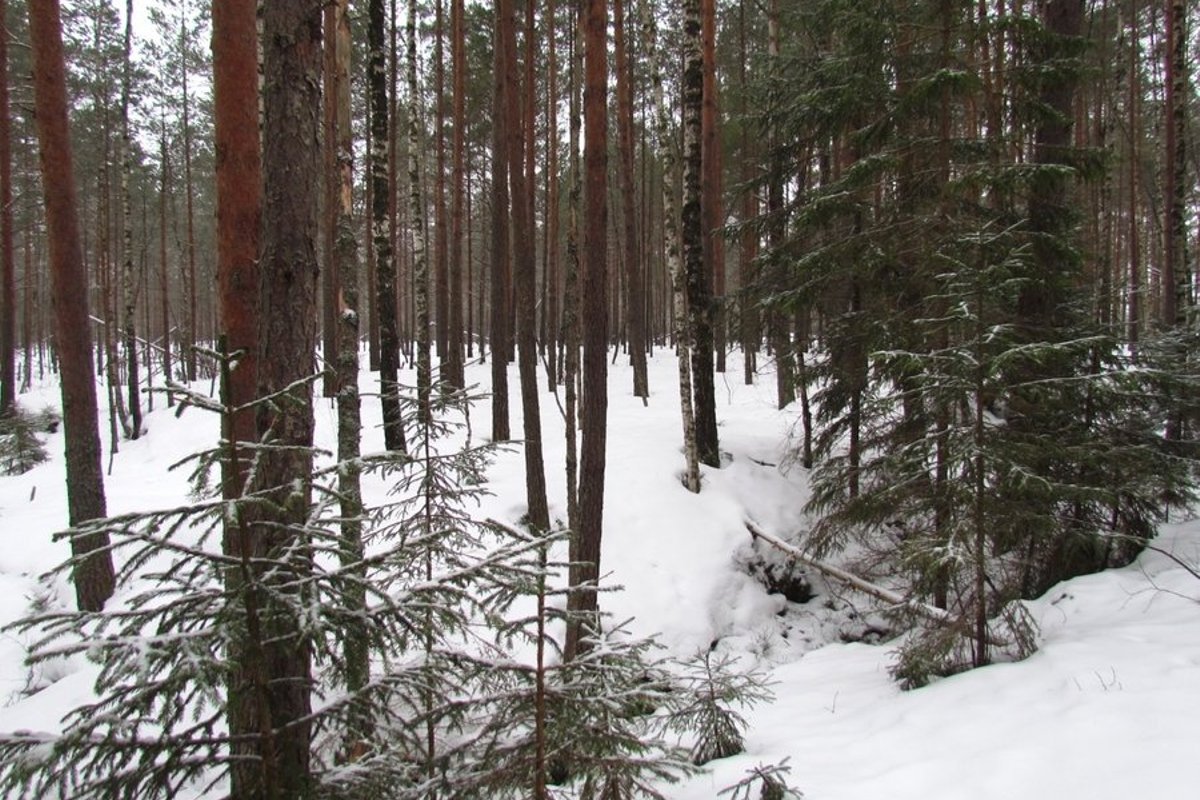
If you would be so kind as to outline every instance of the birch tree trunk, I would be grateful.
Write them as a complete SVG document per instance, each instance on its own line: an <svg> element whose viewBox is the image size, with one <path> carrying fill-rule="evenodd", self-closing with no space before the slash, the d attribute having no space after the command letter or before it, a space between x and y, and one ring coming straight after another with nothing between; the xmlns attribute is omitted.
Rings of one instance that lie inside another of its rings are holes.
<svg viewBox="0 0 1200 800"><path fill-rule="evenodd" d="M681 261L679 218L673 190L674 178L678 165L670 129L670 114L664 100L662 83L663 65L657 44L653 17L646 2L643 6L643 34L651 60L651 70L655 108L657 146L663 167L662 206L664 225L666 266L671 280L673 333L677 350L681 415L684 443L685 467L683 482L686 488L695 494L700 491L699 461L696 444L695 419L692 401L691 358L692 344L691 325L686 306L686 288Z"/></svg>

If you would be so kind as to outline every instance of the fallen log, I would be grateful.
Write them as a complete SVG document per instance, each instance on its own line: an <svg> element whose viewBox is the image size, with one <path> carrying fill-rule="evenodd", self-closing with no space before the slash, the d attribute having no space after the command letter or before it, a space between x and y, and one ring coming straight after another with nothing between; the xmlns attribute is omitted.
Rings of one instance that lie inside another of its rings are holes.
<svg viewBox="0 0 1200 800"><path fill-rule="evenodd" d="M798 548L766 532L752 520L747 519L743 522L753 538L760 540L826 576L885 602L893 605L907 608L933 622L961 629L966 636L968 628L962 620L945 610L932 605L908 598L898 593L877 585L842 569L822 562L808 555Z"/></svg>

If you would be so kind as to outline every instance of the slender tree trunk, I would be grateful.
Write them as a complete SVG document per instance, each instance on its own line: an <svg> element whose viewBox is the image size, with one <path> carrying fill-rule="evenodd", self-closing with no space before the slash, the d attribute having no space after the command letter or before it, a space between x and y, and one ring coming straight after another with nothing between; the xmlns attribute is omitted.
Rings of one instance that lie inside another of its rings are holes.
<svg viewBox="0 0 1200 800"><path fill-rule="evenodd" d="M532 528L545 531L549 528L538 395L535 303L536 269L533 234L526 193L526 175L521 167L526 138L520 126L513 124L508 127L509 181L512 206L513 271L517 310L518 365L522 402L528 519ZM498 0L498 10L506 76L504 81L508 121L517 120L523 96L534 88L526 82L523 94L518 89L514 10L511 0ZM524 55L529 63L535 56L530 48ZM526 36L527 45L532 46L532 40Z"/></svg>
<svg viewBox="0 0 1200 800"><path fill-rule="evenodd" d="M776 364L777 407L781 410L796 400L795 362L793 346L786 314L775 307L768 312L768 330L771 348ZM776 133L773 129L768 132L768 145L770 149L772 162L767 190L768 244L772 252L782 246L784 235L782 213L783 199L782 168L780 148ZM778 0L771 0L768 16L768 54L773 70L779 70L780 30ZM771 277L776 283L782 279L777 273Z"/></svg>
<svg viewBox="0 0 1200 800"><path fill-rule="evenodd" d="M15 353L16 319L16 304L15 257L13 236L11 127L9 94L7 0L0 0L0 419L13 412L16 405L16 357ZM26 271L25 280L29 286L32 277ZM28 305L24 318L28 320Z"/></svg>
<svg viewBox="0 0 1200 800"><path fill-rule="evenodd" d="M195 350L198 334L197 289L197 272L194 201L195 191L193 176L193 165L191 115L191 102L186 52L188 48L185 19L181 17L180 30L180 40L182 56L182 113L184 172L186 205L187 269L186 283L188 308L187 329L184 339L186 350L184 357L188 381L195 381L197 377L197 355Z"/></svg>
<svg viewBox="0 0 1200 800"><path fill-rule="evenodd" d="M705 271L710 293L715 301L711 314L717 372L725 372L726 346L725 315L723 305L725 290L725 260L724 239L720 231L724 224L722 164L722 147L720 133L720 116L715 52L716 36L715 0L702 0L703 93L702 110L702 159L701 194Z"/></svg>
<svg viewBox="0 0 1200 800"><path fill-rule="evenodd" d="M645 337L642 262L637 229L637 199L634 189L633 102L633 75L626 44L624 0L613 0L618 140L620 168L618 172L622 204L623 241L625 264L626 322L633 375L633 394L644 399L649 397Z"/></svg>
<svg viewBox="0 0 1200 800"><path fill-rule="evenodd" d="M1191 278L1186 259L1187 231L1185 214L1188 194L1186 141L1188 90L1187 66L1186 3L1182 0L1167 0L1167 13L1164 126L1166 130L1164 161L1164 189L1166 228L1162 281L1163 289L1163 325L1172 329L1184 323L1189 302Z"/></svg>
<svg viewBox="0 0 1200 800"><path fill-rule="evenodd" d="M168 235L168 212L170 179L169 152L165 119L161 120L160 157L161 164L159 222L160 296L162 335L162 364L164 383L169 383L172 379L172 357L168 255L167 243ZM168 393L167 398L168 407L174 406L174 396Z"/></svg>
<svg viewBox="0 0 1200 800"><path fill-rule="evenodd" d="M106 515L94 373L90 350L86 273L83 262L67 116L67 99L63 39L58 0L42 0L28 6L33 63L34 94L51 270L51 287L57 350L60 363L69 523L75 526ZM72 554L77 560L72 573L79 609L97 612L114 593L114 572L107 534L95 533L71 538Z"/></svg>
<svg viewBox="0 0 1200 800"><path fill-rule="evenodd" d="M133 248L133 226L130 195L130 184L133 162L129 115L132 63L132 29L133 1L126 0L126 14L123 50L121 102L122 148L121 194L123 227L122 246L122 263L123 299L122 330L128 386L129 438L138 439L142 428L136 328L136 279Z"/></svg>
<svg viewBox="0 0 1200 800"><path fill-rule="evenodd" d="M511 15L506 19L501 9L501 0L496 0L493 46L494 51L493 70L495 89L493 104L491 304L490 346L492 353L491 373L492 381L493 441L507 441L511 436L510 430L507 376L508 348L508 322L509 226L509 204L508 173L510 169L520 169L522 163L510 164L508 131L518 120L510 118L507 100L509 76L506 63L504 24L512 25Z"/></svg>
<svg viewBox="0 0 1200 800"><path fill-rule="evenodd" d="M434 186L435 236L434 248L435 298L435 314L437 329L437 351L441 364L445 365L450 336L450 286L448 257L447 212L445 194L445 114L444 19L443 0L437 0L435 7L435 20L434 43L436 170Z"/></svg>
<svg viewBox="0 0 1200 800"><path fill-rule="evenodd" d="M1139 53L1138 0L1132 0L1130 11L1129 75L1127 132L1129 145L1128 156L1128 235L1129 257L1127 321L1128 340L1132 352L1136 357L1140 336L1142 298L1139 229L1139 145L1141 126L1140 104L1141 98Z"/></svg>
<svg viewBox="0 0 1200 800"><path fill-rule="evenodd" d="M453 127L449 255L448 273L449 284L447 296L448 334L446 360L442 369L443 379L453 388L463 388L465 384L463 353L463 312L464 178L465 110L465 37L463 0L451 0L451 34L453 97L452 121Z"/></svg>
<svg viewBox="0 0 1200 800"><path fill-rule="evenodd" d="M544 283L546 287L544 348L546 352L548 389L553 392L559 380L558 340L560 283L559 276L559 209L558 140L557 31L557 9L555 0L548 0L546 20L548 54L546 106L547 119L546 140L546 238Z"/></svg>
<svg viewBox="0 0 1200 800"><path fill-rule="evenodd" d="M571 559L576 560L578 549L579 511L578 507L577 400L577 387L579 372L579 296L580 246L579 225L582 181L579 148L581 128L580 90L582 70L582 23L577 8L571 7L569 15L571 27L568 171L569 176L568 199L568 223L566 239L566 273L564 277L564 297L562 321L562 338L564 345L565 462L568 526L572 532Z"/></svg>
<svg viewBox="0 0 1200 800"><path fill-rule="evenodd" d="M340 330L337 320L338 264L335 252L336 228L339 211L340 173L336 166L336 117L334 80L336 71L336 6L332 1L324 4L323 21L324 53L323 68L323 93L322 184L324 189L321 214L322 244L321 302L322 322L321 326L323 366L322 395L328 398L336 396L337 388L336 360L338 356L338 341Z"/></svg>
<svg viewBox="0 0 1200 800"><path fill-rule="evenodd" d="M682 105L684 134L683 177L684 196L682 210L681 238L691 332L694 346L691 355L698 460L711 467L720 467L719 447L715 409L712 304L710 285L704 258L704 230L702 206L702 185L704 172L702 138L703 60L701 0L686 0L684 7L684 36L685 56Z"/></svg>
<svg viewBox="0 0 1200 800"><path fill-rule="evenodd" d="M740 235L739 278L742 297L741 304L741 342L743 353L743 379L745 385L752 385L757 369L757 357L761 339L759 324L757 269L756 263L759 241L758 232L747 226ZM748 110L746 97L747 93L746 0L739 0L739 91L741 115L745 119ZM756 156L749 139L749 126L744 123L740 126L740 147L741 179L744 184L749 185ZM747 189L743 194L742 219L744 223L754 219L759 213L758 194Z"/></svg>
<svg viewBox="0 0 1200 800"><path fill-rule="evenodd" d="M583 404L578 503L579 522L574 536L578 551L571 556L569 609L581 615L595 612L599 606L595 584L600 574L607 427L607 257L607 10L605 0L585 0L580 9L583 17L584 53L584 159L586 179L583 214L582 298L581 319L583 347ZM588 647L579 617L568 624L564 658L569 659Z"/></svg>
<svg viewBox="0 0 1200 800"><path fill-rule="evenodd" d="M662 198L665 244L665 261L672 288L673 308L673 334L678 355L679 388L685 459L684 486L693 493L698 493L701 488L692 393L691 359L692 341L690 320L687 311L686 281L681 261L681 239L674 193L674 176L677 170L677 161L670 129L670 115L663 96L663 61L656 41L655 24L648 4L644 4L642 25L644 40L651 55L651 69L656 115L656 138L663 169Z"/></svg>
<svg viewBox="0 0 1200 800"><path fill-rule="evenodd" d="M430 279L421 165L419 132L420 124L419 87L417 81L416 35L416 0L410 0L407 21L407 52L406 67L408 94L408 162L410 226L413 240L413 266L417 376L418 416L423 426L429 426L432 421L430 398L432 383L430 328Z"/></svg>
<svg viewBox="0 0 1200 800"><path fill-rule="evenodd" d="M397 325L396 271L391 240L388 231L389 189L387 148L390 115L384 45L385 19L383 0L369 0L368 13L369 62L368 67L369 101L371 125L371 236L374 246L378 314L380 325L380 369L381 399L385 445L388 450L404 451L406 447L399 397L398 373L399 367L399 342Z"/></svg>
<svg viewBox="0 0 1200 800"><path fill-rule="evenodd" d="M339 265L336 319L338 328L336 365L338 422L337 460L343 465L338 471L342 544L341 561L344 568L358 578L348 586L343 602L348 614L354 615L366 607L363 530L361 520L363 509L360 474L361 405L358 386L359 365L359 289L356 234L353 207L353 167L354 157L351 103L351 37L349 0L335 0L333 33L334 75L330 84L334 94L334 133L336 144L334 164L339 178L336 197L335 256ZM354 625L347 629L343 644L347 692L360 692L370 680L369 645L365 625ZM360 748L360 742L369 735L370 721L364 710L352 718L347 757L353 758Z"/></svg>

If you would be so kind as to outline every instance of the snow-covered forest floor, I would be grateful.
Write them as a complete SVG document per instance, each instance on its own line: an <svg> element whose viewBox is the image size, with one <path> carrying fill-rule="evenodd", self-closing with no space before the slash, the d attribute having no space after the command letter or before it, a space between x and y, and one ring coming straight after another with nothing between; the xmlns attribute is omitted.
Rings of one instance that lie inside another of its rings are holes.
<svg viewBox="0 0 1200 800"><path fill-rule="evenodd" d="M623 591L602 596L606 610L637 634L654 635L669 652L684 657L709 647L768 670L775 699L747 710L747 753L712 763L688 782L662 789L669 799L713 798L754 766L790 759L789 783L812 800L920 800L1195 798L1200 711L1200 580L1163 555L1149 551L1127 568L1068 581L1028 605L1041 629L1038 652L1024 662L994 665L903 693L887 674L894 647L879 637L887 625L869 600L813 578L814 599L800 605L768 591L747 566L757 559L743 521L750 517L767 531L794 541L804 525L807 473L789 458L790 436L799 412L775 410L773 376L764 370L755 386L742 385L738 356L716 386L724 468L704 471L702 493L689 494L678 481L683 463L674 360L661 350L650 366L652 396L647 407L631 394L631 375L622 358L610 370L608 453L602 572ZM51 459L23 476L0 478L0 624L8 624L37 604L70 605L74 595L66 583L46 586L38 576L66 557L68 545L50 538L67 524L61 432L44 437ZM188 499L187 474L167 467L216 440L218 419L193 409L177 418L158 397L141 440L122 443L107 480L109 514L180 504ZM63 713L89 697L96 669L81 657L32 672L23 664L24 643L11 633L0 634L0 730L54 730ZM516 522L524 509L524 475L522 454L514 447L496 460L481 515ZM563 426L553 394L542 393L542 412L551 516L565 519ZM1200 564L1200 523L1188 520L1167 526L1155 543L1189 564ZM330 400L317 400L317 443L333 451L337 416ZM364 451L381 448L379 403L364 397ZM58 404L57 386L46 384L20 398L27 411ZM474 406L471 422L476 441L491 429L487 402ZM467 376L485 384L488 367L474 365ZM367 500L382 500L385 486L367 486ZM510 389L514 409L520 408L515 368ZM362 374L362 390L373 391L373 376ZM520 434L520 413L513 411L514 436Z"/></svg>

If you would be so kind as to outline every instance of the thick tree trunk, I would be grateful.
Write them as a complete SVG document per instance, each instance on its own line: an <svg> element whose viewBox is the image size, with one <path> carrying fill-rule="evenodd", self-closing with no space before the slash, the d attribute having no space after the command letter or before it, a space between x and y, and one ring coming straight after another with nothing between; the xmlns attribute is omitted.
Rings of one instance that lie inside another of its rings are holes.
<svg viewBox="0 0 1200 800"><path fill-rule="evenodd" d="M583 334L583 403L579 495L579 521L575 536L578 551L572 555L571 586L568 608L580 615L594 612L598 606L595 584L600 574L600 566L606 457L608 320L607 315L607 40L606 0L587 0L582 5L584 43L584 154L585 174L582 285L581 325ZM587 646L578 617L568 627L564 657L570 659Z"/></svg>
<svg viewBox="0 0 1200 800"><path fill-rule="evenodd" d="M557 13L555 0L548 0L547 12L548 50L546 109L547 116L546 139L546 239L544 284L546 288L543 320L545 321L543 344L546 354L548 390L553 391L559 381L558 342L560 282L559 277L559 224L558 125L557 108L558 102L557 73Z"/></svg>
<svg viewBox="0 0 1200 800"><path fill-rule="evenodd" d="M259 301L258 245L261 233L261 209L262 169L259 145L259 110L256 0L215 0L212 6L217 203L217 274L221 323L227 352L243 352L234 365L224 370L225 403L243 407L254 399L257 393ZM244 655L231 678L228 710L230 731L257 735L270 726L266 708L266 680L257 643L239 642ZM257 439L253 408L246 407L223 418L223 437L232 443L229 453ZM256 767L246 765L233 768L234 797L249 798L268 794L261 787L274 783ZM222 496L231 501L244 495L249 460L225 458L222 464ZM223 551L237 558L250 549L242 540L243 528L229 520L223 533ZM253 757L260 756L265 743L259 740L234 747L235 751Z"/></svg>
<svg viewBox="0 0 1200 800"><path fill-rule="evenodd" d="M260 300L258 395L262 397L287 391L293 400L258 410L257 437L277 446L260 452L254 487L272 499L272 507L256 506L258 518L244 544L252 556L270 561L269 568L254 566L254 580L271 580L273 589L253 591L262 603L261 630L267 713L272 735L259 740L261 760L233 773L234 798L303 797L310 789L311 647L301 636L292 608L278 600L305 577L307 559L297 553L296 527L305 525L311 501L312 447L314 426L311 377L315 366L319 182L312 179L320 173L321 7L301 0L273 0L262 7L264 96L263 141L263 197L259 296Z"/></svg>
<svg viewBox="0 0 1200 800"><path fill-rule="evenodd" d="M35 107L50 258L52 304L61 377L69 523L74 526L106 515L93 364L90 351L87 279L83 262L67 116L67 99L63 40L58 0L44 0L28 5L32 52ZM79 609L97 612L114 593L114 570L106 533L72 537L71 546L77 561L73 574Z"/></svg>
<svg viewBox="0 0 1200 800"><path fill-rule="evenodd" d="M255 398L258 348L259 286L258 251L261 223L260 197L262 176L259 135L258 61L255 0L215 0L212 9L213 21L217 207L217 273L221 325L229 350L243 352L231 371L230 400L236 406L246 405ZM233 414L232 429L223 435L235 442L254 442L256 435L253 409L248 408ZM243 495L245 475L225 474L224 496L229 500Z"/></svg>

